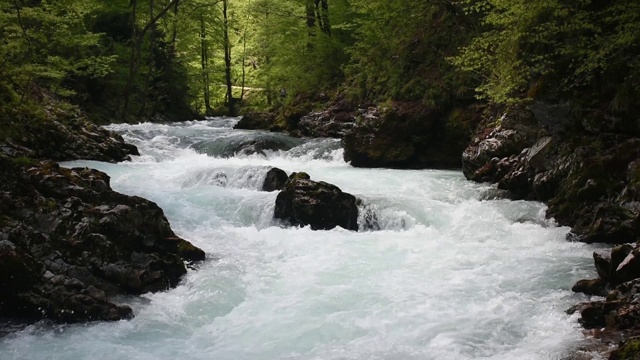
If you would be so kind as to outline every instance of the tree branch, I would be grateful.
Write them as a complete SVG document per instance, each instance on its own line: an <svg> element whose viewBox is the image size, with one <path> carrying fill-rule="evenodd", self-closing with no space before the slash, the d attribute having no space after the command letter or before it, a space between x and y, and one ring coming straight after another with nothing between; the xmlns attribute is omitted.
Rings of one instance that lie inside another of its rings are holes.
<svg viewBox="0 0 640 360"><path fill-rule="evenodd" d="M141 30L140 35L141 37L145 35L148 30L162 17L180 1L181 0L171 0L169 4L164 7L156 16L152 18L146 26Z"/></svg>

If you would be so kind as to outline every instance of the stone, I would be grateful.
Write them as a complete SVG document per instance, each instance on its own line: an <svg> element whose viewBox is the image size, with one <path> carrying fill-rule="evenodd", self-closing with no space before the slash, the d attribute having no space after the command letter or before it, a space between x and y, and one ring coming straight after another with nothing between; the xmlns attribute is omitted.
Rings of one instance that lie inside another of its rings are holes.
<svg viewBox="0 0 640 360"><path fill-rule="evenodd" d="M616 267L615 272L616 277L620 282L624 282L640 278L640 249L636 248L624 258L624 260Z"/></svg>
<svg viewBox="0 0 640 360"><path fill-rule="evenodd" d="M301 118L297 125L297 129L292 135L296 136L337 138L341 138L351 131L355 125L355 117L352 112L338 108L333 107L325 111L319 112L313 112Z"/></svg>
<svg viewBox="0 0 640 360"><path fill-rule="evenodd" d="M607 292L606 291L606 283L601 279L594 279L592 280L581 280L576 283L572 288L572 292L578 292L583 293L587 295L606 296Z"/></svg>
<svg viewBox="0 0 640 360"><path fill-rule="evenodd" d="M282 170L278 168L271 168L267 173L262 187L262 191L271 192L281 190L283 189L288 178L287 174Z"/></svg>
<svg viewBox="0 0 640 360"><path fill-rule="evenodd" d="M138 149L133 145L127 144L121 136L91 123L83 117L69 118L64 123L55 120L43 121L25 121L22 125L20 138L9 139L3 144L4 153L16 158L21 156L33 159L48 159L58 161L64 161L82 159L110 162L114 163L129 160L131 155L139 155Z"/></svg>
<svg viewBox="0 0 640 360"><path fill-rule="evenodd" d="M606 324L605 319L605 314L602 303L593 303L584 307L580 312L581 317L579 320L583 327L588 329L605 327Z"/></svg>
<svg viewBox="0 0 640 360"><path fill-rule="evenodd" d="M600 249L593 252L594 263L598 274L601 279L605 281L609 281L611 272L611 251L609 250Z"/></svg>
<svg viewBox="0 0 640 360"><path fill-rule="evenodd" d="M608 273L608 281L614 285L624 282L617 273L617 270L619 266L627 257L633 250L635 248L629 244L622 244L614 247L610 252L609 262L610 261ZM595 258L595 252L594 254L594 260Z"/></svg>
<svg viewBox="0 0 640 360"><path fill-rule="evenodd" d="M110 321L130 318L133 314L131 308L114 304L109 299L115 295L139 294L151 291L160 291L176 286L187 270L185 264L205 259L205 253L187 241L176 236L161 209L153 202L137 197L120 194L110 189L108 176L100 171L84 168L66 169L51 161L34 161L27 166L20 165L5 156L0 154L0 234L5 234L0 242L0 316L27 321L46 319L67 323L104 320Z"/></svg>
<svg viewBox="0 0 640 360"><path fill-rule="evenodd" d="M455 109L448 113L442 109L425 106L416 102L401 102L397 101L384 108L371 107L365 112L357 116L356 125L342 139L345 160L355 167L386 168L460 168L460 154L467 142L470 132L466 127L467 117L472 117L467 112Z"/></svg>
<svg viewBox="0 0 640 360"><path fill-rule="evenodd" d="M357 200L353 195L343 192L336 186L323 182L311 181L306 173L294 173L287 182L284 188L277 196L274 213L274 218L296 226L309 226L314 230L329 230L339 226L348 230L358 231L358 213Z"/></svg>
<svg viewBox="0 0 640 360"><path fill-rule="evenodd" d="M235 124L234 129L257 130L269 130L275 127L276 121L276 117L274 113L268 112L248 112Z"/></svg>

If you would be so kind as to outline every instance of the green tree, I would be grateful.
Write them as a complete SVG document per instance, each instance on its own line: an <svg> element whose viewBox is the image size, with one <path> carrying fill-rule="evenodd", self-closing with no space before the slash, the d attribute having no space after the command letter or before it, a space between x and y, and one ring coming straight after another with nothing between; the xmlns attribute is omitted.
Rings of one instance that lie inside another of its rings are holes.
<svg viewBox="0 0 640 360"><path fill-rule="evenodd" d="M477 96L499 103L512 103L544 94L552 94L569 96L576 91L583 95L590 92L599 97L606 96L616 107L630 102L631 95L640 93L640 72L638 56L640 52L640 3L632 0L601 1L597 0L543 0L534 2L523 0L464 0L464 7L467 13L480 19L482 30L452 61L461 69L474 74L480 83Z"/></svg>
<svg viewBox="0 0 640 360"><path fill-rule="evenodd" d="M353 0L352 5L354 13L353 20L347 25L355 31L355 43L348 50L352 60L346 69L348 85L357 98L371 100L397 99L402 100L419 100L431 105L446 104L456 99L468 96L468 81L446 61L447 57L456 54L458 47L464 44L465 38L471 31L468 20L460 10L449 2L436 0Z"/></svg>
<svg viewBox="0 0 640 360"><path fill-rule="evenodd" d="M77 78L95 78L104 76L111 72L111 67L115 60L113 56L102 54L96 47L100 40L100 35L87 30L85 20L98 6L94 1L77 2L69 0L49 1L0 0L0 36L2 43L0 47L0 77L6 100L24 99L37 87L45 88L60 96L69 97L76 94L73 85Z"/></svg>

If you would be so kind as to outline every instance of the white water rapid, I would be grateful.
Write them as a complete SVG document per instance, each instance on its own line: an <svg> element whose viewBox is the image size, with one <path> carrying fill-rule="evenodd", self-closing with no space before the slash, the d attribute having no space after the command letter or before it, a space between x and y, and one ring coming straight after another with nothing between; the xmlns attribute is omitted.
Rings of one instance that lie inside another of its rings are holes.
<svg viewBox="0 0 640 360"><path fill-rule="evenodd" d="M415 359L561 359L579 347L584 338L575 316L567 316L564 311L584 298L569 291L575 280L594 276L590 245L564 241L568 228L557 227L545 217L542 203L501 200L480 200L491 187L466 181L459 171L356 169L343 161L339 140L317 140L304 141L266 132L231 130L236 119L211 119L206 121L171 124L110 125L143 153L128 163L112 164L79 160L63 166L89 166L109 173L114 190L151 199L163 208L175 232L206 251L209 259L187 275L175 290L119 300L132 306L137 317L129 321L64 326L39 323L0 339L0 359L93 359L182 360ZM274 166L289 172L305 171L314 179L331 183L363 200L359 233L338 229L327 231L282 227L272 221L276 193L258 192L268 168ZM252 155L238 155L233 152L258 138L272 145Z"/></svg>

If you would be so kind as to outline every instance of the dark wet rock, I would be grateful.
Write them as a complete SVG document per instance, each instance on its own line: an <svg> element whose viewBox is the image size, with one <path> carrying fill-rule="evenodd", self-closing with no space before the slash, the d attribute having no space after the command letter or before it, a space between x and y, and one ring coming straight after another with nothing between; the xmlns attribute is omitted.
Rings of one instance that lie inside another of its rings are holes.
<svg viewBox="0 0 640 360"><path fill-rule="evenodd" d="M602 249L603 250L597 250L593 252L594 263L599 277L605 281L609 281L610 275L612 273L611 256L611 251Z"/></svg>
<svg viewBox="0 0 640 360"><path fill-rule="evenodd" d="M277 196L274 214L274 218L284 221L294 226L309 226L314 230L329 230L338 226L350 230L358 230L358 213L357 200L353 195L343 192L336 186L323 182L312 181L306 173L293 173L284 188Z"/></svg>
<svg viewBox="0 0 640 360"><path fill-rule="evenodd" d="M371 107L357 116L356 126L343 137L344 158L356 167L420 168L460 168L460 154L467 142L469 134L467 124L475 115L473 109L454 109L447 113L441 110L424 106L417 103L396 102L386 108Z"/></svg>
<svg viewBox="0 0 640 360"><path fill-rule="evenodd" d="M505 159L510 158L514 160L520 155L532 157L536 157L540 150L523 153L523 150L536 143L539 129L532 112L524 110L512 110L501 115L497 126L491 125L485 127L481 125L480 129L463 152L462 159L463 174L470 179L478 181L488 181L497 182L515 165L515 161L504 165Z"/></svg>
<svg viewBox="0 0 640 360"><path fill-rule="evenodd" d="M630 244L625 244L617 246L610 250L609 260L610 258L609 269L606 277L601 276L604 280L609 282L614 285L616 285L624 281L618 277L617 270L620 265L634 249L634 246ZM598 268L598 264L596 261L596 268ZM594 261L596 257L594 252Z"/></svg>
<svg viewBox="0 0 640 360"><path fill-rule="evenodd" d="M277 114L270 112L267 111L263 112L248 112L237 122L233 129L256 130L285 131L285 127L277 121Z"/></svg>
<svg viewBox="0 0 640 360"><path fill-rule="evenodd" d="M640 248L638 244L631 245L627 244L615 247L612 251L602 250L594 251L594 261L600 277L595 280L580 280L572 290L592 295L604 296L605 300L586 303L578 305L569 310L570 312L580 311L580 323L587 329L600 329L609 334L618 334L618 336L624 337L635 334L640 327L640 274L638 260Z"/></svg>
<svg viewBox="0 0 640 360"><path fill-rule="evenodd" d="M580 314L580 322L582 326L588 329L597 328L601 328L606 326L605 316L604 303L593 303L585 306L581 309Z"/></svg>
<svg viewBox="0 0 640 360"><path fill-rule="evenodd" d="M81 117L66 119L65 122L54 120L26 121L16 130L18 134L10 139L6 139L4 144L0 144L0 153L13 157L26 157L34 159L49 159L59 161L64 161L82 159L110 162L117 162L129 160L131 155L139 155L138 149L133 145L125 143L121 136L91 123Z"/></svg>
<svg viewBox="0 0 640 360"><path fill-rule="evenodd" d="M589 295L606 296L607 292L606 291L606 282L601 279L594 279L590 280L580 280L572 287L572 291L577 292L583 293Z"/></svg>
<svg viewBox="0 0 640 360"><path fill-rule="evenodd" d="M292 136L322 137L341 138L351 131L355 125L356 115L355 109L351 106L347 105L344 101L339 101L324 111L310 113L300 118L299 122L297 122L297 128L292 132Z"/></svg>
<svg viewBox="0 0 640 360"><path fill-rule="evenodd" d="M640 278L640 249L636 248L629 253L615 269L615 279L620 282L624 282L639 278Z"/></svg>
<svg viewBox="0 0 640 360"><path fill-rule="evenodd" d="M573 130L565 131L570 121L556 118L565 110L543 112L541 103L535 103L535 111L510 109L497 124L489 120L481 125L476 136L463 155L463 172L470 180L497 183L499 189L507 190L511 198L544 201L549 205L547 216L552 217L561 225L572 226L572 236L577 240L589 243L602 243L621 244L634 242L640 238L640 204L637 193L640 176L640 139L624 134L607 133L595 135Z"/></svg>
<svg viewBox="0 0 640 360"><path fill-rule="evenodd" d="M288 175L282 170L278 168L271 168L267 173L262 187L262 191L266 191L269 192L281 190L283 189L288 179Z"/></svg>
<svg viewBox="0 0 640 360"><path fill-rule="evenodd" d="M310 176L305 172L294 172L289 176L288 180L292 180L291 181L299 179L310 180Z"/></svg>
<svg viewBox="0 0 640 360"><path fill-rule="evenodd" d="M256 154L266 156L266 151L286 151L301 144L302 140L289 137L283 134L263 133L245 134L247 133L240 133L229 136L200 142L193 145L193 147L196 151L216 157L231 157L239 155L251 155Z"/></svg>
<svg viewBox="0 0 640 360"><path fill-rule="evenodd" d="M28 320L50 319L60 322L77 322L97 320L118 320L130 317L133 313L129 307L116 305L109 300L113 295L134 294L163 290L177 285L186 271L185 262L204 260L204 252L174 234L161 209L154 203L138 197L120 194L111 190L108 176L101 172L85 168L65 169L52 162L34 162L24 165L11 158L0 155L0 267L0 316Z"/></svg>

